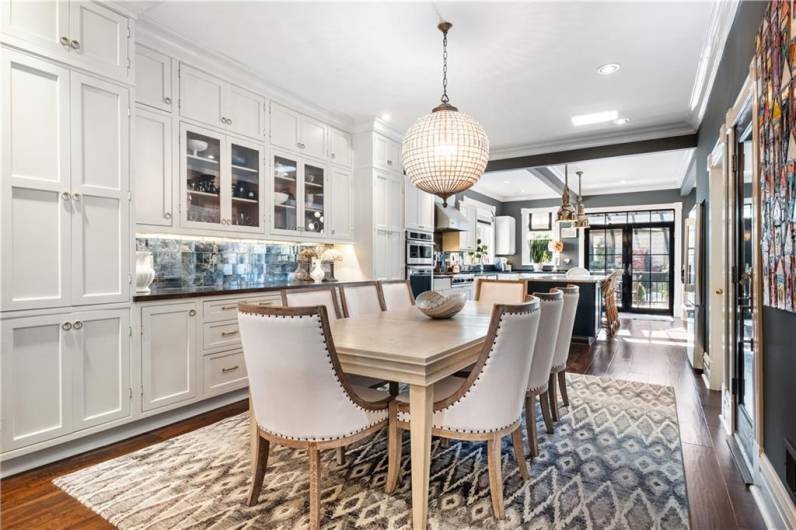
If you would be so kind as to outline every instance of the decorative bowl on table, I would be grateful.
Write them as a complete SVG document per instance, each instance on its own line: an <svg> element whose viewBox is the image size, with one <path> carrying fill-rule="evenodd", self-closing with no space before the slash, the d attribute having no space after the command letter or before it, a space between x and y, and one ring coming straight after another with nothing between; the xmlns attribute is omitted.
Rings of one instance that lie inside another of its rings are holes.
<svg viewBox="0 0 796 530"><path fill-rule="evenodd" d="M290 195L286 193L282 192L275 192L274 195L274 199L276 204L283 204L287 202L290 197Z"/></svg>
<svg viewBox="0 0 796 530"><path fill-rule="evenodd" d="M206 150L209 146L207 142L202 140L194 139L190 139L187 141L187 145L190 150L193 151L193 156L198 156L198 153Z"/></svg>
<svg viewBox="0 0 796 530"><path fill-rule="evenodd" d="M417 296L416 301L416 307L427 316L433 319L445 319L450 318L457 314L464 306L466 302L466 296L462 293L452 294L447 296L435 291L426 291Z"/></svg>

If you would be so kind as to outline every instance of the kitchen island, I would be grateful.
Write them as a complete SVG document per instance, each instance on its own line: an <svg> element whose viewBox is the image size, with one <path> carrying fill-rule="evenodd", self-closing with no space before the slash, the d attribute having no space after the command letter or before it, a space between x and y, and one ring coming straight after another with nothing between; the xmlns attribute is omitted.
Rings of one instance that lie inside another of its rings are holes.
<svg viewBox="0 0 796 530"><path fill-rule="evenodd" d="M601 326L602 298L601 286L606 276L594 276L575 278L568 278L565 274L555 273L535 273L533 274L521 274L521 279L528 280L528 293L539 292L547 292L554 287L561 287L572 284L578 286L580 290L578 303L573 331L573 341L582 342L590 344L596 339Z"/></svg>

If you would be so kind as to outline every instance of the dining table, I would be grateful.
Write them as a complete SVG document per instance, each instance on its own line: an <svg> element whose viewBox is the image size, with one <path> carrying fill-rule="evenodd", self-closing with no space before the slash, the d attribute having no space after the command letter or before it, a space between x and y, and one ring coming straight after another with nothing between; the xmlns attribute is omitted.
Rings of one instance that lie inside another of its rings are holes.
<svg viewBox="0 0 796 530"><path fill-rule="evenodd" d="M460 312L448 319L431 319L414 306L336 320L330 324L332 337L342 369L347 373L406 384L409 388L412 513L413 529L426 528L427 523L434 395L434 383L475 363L480 353L488 332L493 304L489 302L467 301Z"/></svg>

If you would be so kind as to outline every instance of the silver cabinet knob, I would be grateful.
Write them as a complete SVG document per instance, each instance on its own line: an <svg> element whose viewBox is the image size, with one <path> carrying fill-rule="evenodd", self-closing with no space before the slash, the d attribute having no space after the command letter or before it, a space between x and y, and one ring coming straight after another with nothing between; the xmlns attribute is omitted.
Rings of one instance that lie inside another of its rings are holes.
<svg viewBox="0 0 796 530"><path fill-rule="evenodd" d="M196 315L196 311L195 309L191 309L190 311L189 309L188 315L192 317Z"/></svg>
<svg viewBox="0 0 796 530"><path fill-rule="evenodd" d="M67 48L70 44L70 40L68 37L64 36L63 35L60 39L60 42L63 46L67 46Z"/></svg>
<svg viewBox="0 0 796 530"><path fill-rule="evenodd" d="M227 118L227 123L228 125L232 125L232 120L229 118Z"/></svg>
<svg viewBox="0 0 796 530"><path fill-rule="evenodd" d="M81 45L79 41L77 40L72 40L71 43L71 47L76 50L80 49Z"/></svg>
<svg viewBox="0 0 796 530"><path fill-rule="evenodd" d="M62 199L67 201L71 199L71 194L68 192L64 191L61 195Z"/></svg>
<svg viewBox="0 0 796 530"><path fill-rule="evenodd" d="M165 212L164 214L164 218L168 220L171 220L172 218L172 214L169 212Z"/></svg>
<svg viewBox="0 0 796 530"><path fill-rule="evenodd" d="M330 156L330 158L335 159L335 153L331 153Z"/></svg>
<svg viewBox="0 0 796 530"><path fill-rule="evenodd" d="M296 145L299 149L303 149L305 148L305 144L303 143L300 142L296 143Z"/></svg>
<svg viewBox="0 0 796 530"><path fill-rule="evenodd" d="M64 331L68 331L72 329L72 324L69 322L65 322L62 324L62 328Z"/></svg>
<svg viewBox="0 0 796 530"><path fill-rule="evenodd" d="M72 194L72 199L75 201L79 201L81 196L79 195L81 194L76 192Z"/></svg>
<svg viewBox="0 0 796 530"><path fill-rule="evenodd" d="M83 322L78 320L73 323L73 328L76 330L78 330L82 328L83 326Z"/></svg>
<svg viewBox="0 0 796 530"><path fill-rule="evenodd" d="M392 160L387 160L387 164L391 166L393 164Z"/></svg>

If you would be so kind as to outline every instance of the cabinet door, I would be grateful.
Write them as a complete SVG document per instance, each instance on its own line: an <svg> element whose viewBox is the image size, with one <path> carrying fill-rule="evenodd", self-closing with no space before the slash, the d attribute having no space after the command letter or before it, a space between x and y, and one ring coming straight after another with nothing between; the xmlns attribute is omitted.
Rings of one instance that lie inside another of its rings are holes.
<svg viewBox="0 0 796 530"><path fill-rule="evenodd" d="M197 303L181 303L142 308L142 339L141 362L143 392L142 409L146 411L192 399L197 396L196 365L196 337Z"/></svg>
<svg viewBox="0 0 796 530"><path fill-rule="evenodd" d="M304 154L318 158L325 158L327 151L327 126L321 122L306 116L301 116L300 123L300 143L299 147Z"/></svg>
<svg viewBox="0 0 796 530"><path fill-rule="evenodd" d="M383 169L395 171L401 171L399 155L400 147L398 143L393 140L379 134L374 134L373 152L374 158L374 166Z"/></svg>
<svg viewBox="0 0 796 530"><path fill-rule="evenodd" d="M303 192L303 188L299 174L299 162L297 157L284 153L275 152L273 156L273 161L271 181L271 199L272 203L271 220L271 231L275 234L297 236L299 232L299 206Z"/></svg>
<svg viewBox="0 0 796 530"><path fill-rule="evenodd" d="M72 368L70 357L74 339L67 314L10 319L2 321L2 349L0 353L0 371L2 375L2 386L0 393L2 400L2 442L4 451L10 450L51 439L71 432L72 390L71 382Z"/></svg>
<svg viewBox="0 0 796 530"><path fill-rule="evenodd" d="M222 119L224 83L220 79L183 64L179 65L180 116L196 120L215 127L227 127Z"/></svg>
<svg viewBox="0 0 796 530"><path fill-rule="evenodd" d="M129 255L131 243L129 232L129 93L127 89L92 77L71 72L71 180L73 213L72 218L72 303L76 305L129 301Z"/></svg>
<svg viewBox="0 0 796 530"><path fill-rule="evenodd" d="M420 213L419 209L420 207L419 200L420 202L419 190L414 186L408 178L404 178L404 186L405 192L404 199L405 209L404 207L405 225L406 229L420 229Z"/></svg>
<svg viewBox="0 0 796 530"><path fill-rule="evenodd" d="M70 199L69 154L69 71L54 64L3 48L0 54L2 61L2 150L2 202L0 228L2 235L2 311L10 310L65 306L70 304L70 239L72 203Z"/></svg>
<svg viewBox="0 0 796 530"><path fill-rule="evenodd" d="M300 117L299 113L271 101L270 124L270 136L271 144L284 148L294 150L299 148L300 140L299 141Z"/></svg>
<svg viewBox="0 0 796 530"><path fill-rule="evenodd" d="M129 19L95 2L70 0L69 5L70 24L69 22L70 56L79 58L79 62L99 73L121 79L127 79L130 71L129 51L128 42L130 36Z"/></svg>
<svg viewBox="0 0 796 530"><path fill-rule="evenodd" d="M136 44L136 102L169 112L172 112L172 60L168 56L139 44Z"/></svg>
<svg viewBox="0 0 796 530"><path fill-rule="evenodd" d="M129 416L131 410L129 309L117 309L115 310L89 311L72 314L72 332L74 340L73 363L73 419L74 431L109 422Z"/></svg>
<svg viewBox="0 0 796 530"><path fill-rule="evenodd" d="M389 261L390 241L390 231L386 228L378 226L374 228L373 253L373 279L378 280L386 280L390 278L390 265Z"/></svg>
<svg viewBox="0 0 796 530"><path fill-rule="evenodd" d="M434 217L435 211L435 196L424 191L418 190L418 228L422 230L433 231L435 227Z"/></svg>
<svg viewBox="0 0 796 530"><path fill-rule="evenodd" d="M227 120L227 129L232 132L261 140L265 133L263 122L264 117L263 108L264 101L262 97L249 91L233 85L226 85L224 105L224 116Z"/></svg>
<svg viewBox="0 0 796 530"><path fill-rule="evenodd" d="M6 0L0 4L0 23L3 33L17 38L43 52L52 53L62 58L66 57L70 48L69 25L69 3L65 1L38 1L34 2L27 0Z"/></svg>
<svg viewBox="0 0 796 530"><path fill-rule="evenodd" d="M230 221L237 231L263 233L264 210L262 204L264 196L263 171L262 167L263 155L263 146L257 144L233 138L228 138L230 168L231 190Z"/></svg>
<svg viewBox="0 0 796 530"><path fill-rule="evenodd" d="M337 240L351 240L353 237L352 228L353 222L352 218L353 214L352 177L350 170L331 168L330 173L331 202L328 214L330 219L330 228L328 232L331 237Z"/></svg>
<svg viewBox="0 0 796 530"><path fill-rule="evenodd" d="M229 191L224 184L226 180L224 168L228 163L228 156L225 146L225 136L203 128L182 124L180 134L181 184L181 225L187 227L222 230L226 225L227 212L222 210L223 199Z"/></svg>
<svg viewBox="0 0 796 530"><path fill-rule="evenodd" d="M329 152L328 156L332 162L346 166L352 166L352 142L351 135L342 131L330 127L329 132Z"/></svg>
<svg viewBox="0 0 796 530"><path fill-rule="evenodd" d="M389 258L389 279L395 280L404 278L404 269L405 265L404 252L405 247L403 230L391 230L389 241L390 246L388 254Z"/></svg>
<svg viewBox="0 0 796 530"><path fill-rule="evenodd" d="M320 237L326 234L327 192L328 188L326 174L326 168L317 163L303 161L302 165L303 187L303 199L300 207L302 223L301 228L302 235L310 237Z"/></svg>
<svg viewBox="0 0 796 530"><path fill-rule="evenodd" d="M404 188L403 177L387 173L377 172L374 175L374 224L400 230L403 230L404 226L403 216L404 214Z"/></svg>
<svg viewBox="0 0 796 530"><path fill-rule="evenodd" d="M460 235L460 250L474 250L476 245L476 238L477 208L473 206L468 206L462 205L460 209L462 213L467 219L467 230Z"/></svg>
<svg viewBox="0 0 796 530"><path fill-rule="evenodd" d="M172 118L167 115L138 108L136 112L133 156L134 160L135 217L136 225L173 226L173 213L172 192L173 188L172 151Z"/></svg>

